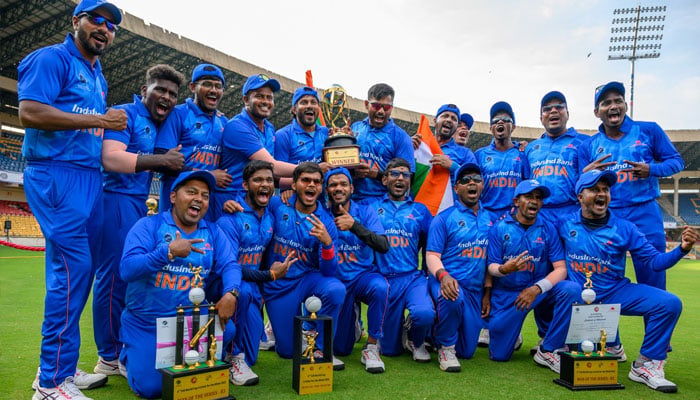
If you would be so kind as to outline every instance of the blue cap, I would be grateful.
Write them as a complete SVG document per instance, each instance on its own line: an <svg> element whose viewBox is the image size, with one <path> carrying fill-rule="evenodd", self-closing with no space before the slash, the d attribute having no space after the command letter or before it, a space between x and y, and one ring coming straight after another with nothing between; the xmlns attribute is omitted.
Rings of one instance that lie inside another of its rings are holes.
<svg viewBox="0 0 700 400"><path fill-rule="evenodd" d="M317 91L313 88L308 86L304 86L295 90L295 91L292 98L292 105L296 105L296 104L303 96L310 95L316 98L317 101L320 101Z"/></svg>
<svg viewBox="0 0 700 400"><path fill-rule="evenodd" d="M604 85L597 87L595 93L595 99L594 108L598 106L601 97L602 97L609 91L613 90L620 93L624 98L625 94L624 84L617 82L613 81Z"/></svg>
<svg viewBox="0 0 700 400"><path fill-rule="evenodd" d="M542 193L542 197L544 198L548 197L551 193L549 189L537 180L533 179L524 180L519 183L516 188L514 192L514 197L524 194L528 194L537 189L540 189Z"/></svg>
<svg viewBox="0 0 700 400"><path fill-rule="evenodd" d="M223 73L220 68L212 64L203 63L196 66L193 71L192 76L191 82L193 83L203 78L207 77L211 77L220 79L223 85L225 85L225 79Z"/></svg>
<svg viewBox="0 0 700 400"><path fill-rule="evenodd" d="M614 172L607 170L603 171L597 170L591 170L581 175L577 181L575 189L576 194L580 194L583 189L589 188L597 184L600 179L605 179L605 180L611 188L617 181L617 176Z"/></svg>
<svg viewBox="0 0 700 400"><path fill-rule="evenodd" d="M557 99L566 104L566 99L564 95L561 92L557 91L550 91L549 93L545 94L541 101L541 107L545 106L548 102L554 99Z"/></svg>
<svg viewBox="0 0 700 400"><path fill-rule="evenodd" d="M114 20L110 21L118 25L122 22L122 16L121 12L118 7L113 4L103 0L83 0L78 4L74 10L73 16L77 16L79 14L83 12L90 12L95 10L103 6L112 16Z"/></svg>
<svg viewBox="0 0 700 400"><path fill-rule="evenodd" d="M258 89L265 86L269 86L274 93L280 90L280 83L275 79L271 78L264 74L256 74L249 77L242 88L242 92L244 96L250 91Z"/></svg>
<svg viewBox="0 0 700 400"><path fill-rule="evenodd" d="M173 183L172 187L172 191L176 191L180 185L190 180L194 179L198 179L204 181L208 186L210 192L214 190L216 186L216 180L213 174L207 170L195 170L193 171L188 171L180 173Z"/></svg>
<svg viewBox="0 0 700 400"><path fill-rule="evenodd" d="M471 171L475 171L481 174L481 170L479 166L477 164L473 163L467 163L465 164L460 166L455 176L457 180L459 180L465 172Z"/></svg>
<svg viewBox="0 0 700 400"><path fill-rule="evenodd" d="M452 104L445 104L441 106L440 106L435 116L436 118L444 112L451 112L455 114L459 118L460 114L460 110L459 109L456 105Z"/></svg>
<svg viewBox="0 0 700 400"><path fill-rule="evenodd" d="M473 117L470 114L466 113L462 113L460 117L460 121L465 123L469 129L471 129L473 125L474 121Z"/></svg>
<svg viewBox="0 0 700 400"><path fill-rule="evenodd" d="M350 183L352 184L353 181L350 174L349 170L343 167L336 167L338 168L333 168L327 171L324 177L324 182L328 182L329 178L334 175L341 174L345 175L349 180Z"/></svg>
<svg viewBox="0 0 700 400"><path fill-rule="evenodd" d="M493 118L497 113L502 112L506 112L513 120L513 124L515 124L515 117L512 108L507 102L503 101L499 101L492 106L490 110L490 119L494 119Z"/></svg>

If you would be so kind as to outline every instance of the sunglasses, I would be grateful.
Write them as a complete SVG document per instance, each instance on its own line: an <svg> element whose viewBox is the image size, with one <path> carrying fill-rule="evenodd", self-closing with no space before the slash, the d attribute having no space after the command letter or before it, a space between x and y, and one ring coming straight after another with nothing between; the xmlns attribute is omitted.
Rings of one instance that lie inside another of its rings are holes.
<svg viewBox="0 0 700 400"><path fill-rule="evenodd" d="M491 120L491 125L494 125L500 123L498 122L502 122L506 124L513 123L513 119L509 117L496 117Z"/></svg>
<svg viewBox="0 0 700 400"><path fill-rule="evenodd" d="M459 184L465 185L469 183L471 181L473 181L478 184L482 182L483 180L482 176L479 174L472 174L468 175L465 175L461 177L458 181Z"/></svg>
<svg viewBox="0 0 700 400"><path fill-rule="evenodd" d="M382 109L386 112L390 111L393 107L393 105L391 104L383 104L376 102L369 102L370 107L374 110L377 111L381 108Z"/></svg>
<svg viewBox="0 0 700 400"><path fill-rule="evenodd" d="M107 30L111 32L115 32L118 30L118 26L106 18L102 16L88 13L82 13L77 16L78 18L87 17L90 22L94 25L99 26L105 24Z"/></svg>
<svg viewBox="0 0 700 400"><path fill-rule="evenodd" d="M543 106L542 109L542 113L548 113L555 109L558 111L562 111L566 109L566 104L562 103L558 103L560 104L555 104Z"/></svg>
<svg viewBox="0 0 700 400"><path fill-rule="evenodd" d="M402 177L405 179L411 179L412 173L407 171L390 170L387 174L393 178L397 178Z"/></svg>
<svg viewBox="0 0 700 400"><path fill-rule="evenodd" d="M198 81L199 85L206 89L210 90L214 88L218 90L223 90L223 84L219 82L215 82L207 80L202 80L204 81Z"/></svg>

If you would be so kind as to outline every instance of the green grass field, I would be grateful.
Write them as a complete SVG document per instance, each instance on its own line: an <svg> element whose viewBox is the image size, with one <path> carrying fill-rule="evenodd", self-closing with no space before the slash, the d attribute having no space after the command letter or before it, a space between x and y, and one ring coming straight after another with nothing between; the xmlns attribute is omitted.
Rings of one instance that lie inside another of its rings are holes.
<svg viewBox="0 0 700 400"><path fill-rule="evenodd" d="M623 390L574 393L553 383L556 374L533 363L528 350L538 340L531 315L523 328L524 345L507 364L488 361L487 349L479 348L472 360L462 360L462 373L450 374L440 371L435 353L431 364L414 363L408 354L397 357L384 357L387 373L375 375L365 372L359 360L359 343L351 356L345 357L346 369L334 375L334 393L304 396L310 398L363 399L373 400L384 399L536 399L572 396L583 399L651 399L671 396L678 399L700 399L700 346L698 334L700 330L700 261L684 261L669 271L669 289L683 299L684 310L674 334L673 347L666 370L667 376L680 386L677 395L658 393L628 379L629 361L620 365L619 382L627 387ZM0 364L0 399L29 399L32 394L30 386L38 366L44 293L43 254L0 247ZM231 387L231 393L239 399L290 399L298 397L291 387L291 361L280 359L272 352L262 352L254 369L260 376L260 384L253 387ZM97 359L92 333L90 300L81 320L82 346L79 367L91 371ZM637 356L642 337L643 322L640 317L622 317L621 334L630 360ZM111 377L106 387L84 392L93 399L131 399L136 398L122 377Z"/></svg>

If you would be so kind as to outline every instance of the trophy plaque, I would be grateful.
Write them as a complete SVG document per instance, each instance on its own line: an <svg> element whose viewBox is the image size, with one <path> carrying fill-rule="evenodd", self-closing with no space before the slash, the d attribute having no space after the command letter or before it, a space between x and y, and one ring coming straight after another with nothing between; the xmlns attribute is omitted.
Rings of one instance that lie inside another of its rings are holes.
<svg viewBox="0 0 700 400"><path fill-rule="evenodd" d="M230 364L216 359L216 338L215 334L216 314L215 305L199 306L205 299L201 274L202 266L195 268L190 264L190 269L194 275L191 280L191 288L189 292L190 306L179 305L176 309L176 325L175 364L170 367L158 369L162 376L162 399L167 400L188 400L192 399L211 400L230 400L235 399L229 395L229 372ZM184 336L185 310L191 310L192 315L191 326L191 339L186 341ZM200 327L201 315L205 315L206 323ZM201 354L206 354L206 361L200 363ZM202 337L207 339L202 346Z"/></svg>
<svg viewBox="0 0 700 400"><path fill-rule="evenodd" d="M595 300L596 296L591 278L592 272L587 270L586 279L581 296L586 304L573 304L572 309L572 316L566 342L572 350L560 352L560 377L553 381L573 391L586 390L601 390L624 389L624 385L618 383L618 357L606 352L606 344L608 340L607 332L612 332L616 335L620 312L620 304L590 304Z"/></svg>
<svg viewBox="0 0 700 400"><path fill-rule="evenodd" d="M359 147L357 141L349 127L349 120L345 111L348 101L345 89L340 86L335 84L323 91L321 99L321 109L324 119L329 125L329 136L324 143L323 156L324 161L334 166L342 166L348 168L352 168L360 164L359 151Z"/></svg>
<svg viewBox="0 0 700 400"><path fill-rule="evenodd" d="M306 309L312 314L308 316L295 316L293 332L293 378L292 385L295 391L301 395L306 394L331 392L333 385L332 324L332 317L315 314L321 308L321 300L314 296L307 299L305 303ZM316 345L317 331L305 332L302 325L306 322L322 323L324 328L323 350L318 349ZM307 347L302 349L303 339L306 339Z"/></svg>

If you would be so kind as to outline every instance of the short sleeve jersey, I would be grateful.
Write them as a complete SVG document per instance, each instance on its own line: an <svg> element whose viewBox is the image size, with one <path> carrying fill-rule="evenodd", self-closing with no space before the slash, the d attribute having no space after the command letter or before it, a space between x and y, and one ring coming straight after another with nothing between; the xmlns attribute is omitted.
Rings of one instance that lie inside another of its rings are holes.
<svg viewBox="0 0 700 400"><path fill-rule="evenodd" d="M524 154L520 151L517 143L511 148L505 151L500 151L496 148L493 140L490 145L484 147L476 151L475 155L477 159L484 181L484 188L480 198L483 207L491 211L500 210L507 210L512 206L513 196L516 186L522 181L525 168Z"/></svg>
<svg viewBox="0 0 700 400"><path fill-rule="evenodd" d="M317 124L313 133L305 132L295 118L290 124L275 132L274 149L274 156L275 160L296 164L303 162L311 162L318 163L322 162L322 152L325 141L328 137L328 128Z"/></svg>
<svg viewBox="0 0 700 400"><path fill-rule="evenodd" d="M231 214L225 213L216 223L231 241L231 245L238 255L238 262L241 267L256 270L260 269L264 253L272 238L273 230L273 218L272 213L265 207L262 217L252 210L243 197L239 197L237 201L243 207L243 211Z"/></svg>
<svg viewBox="0 0 700 400"><path fill-rule="evenodd" d="M378 272L375 259L375 252L371 247L361 240L353 232L340 230L338 233L338 240L336 244L338 259L338 267L336 275L342 282L350 282L355 280L358 276L364 272ZM380 221L374 208L361 206L355 202L351 202L349 213L357 222L375 234L384 235L384 229Z"/></svg>

